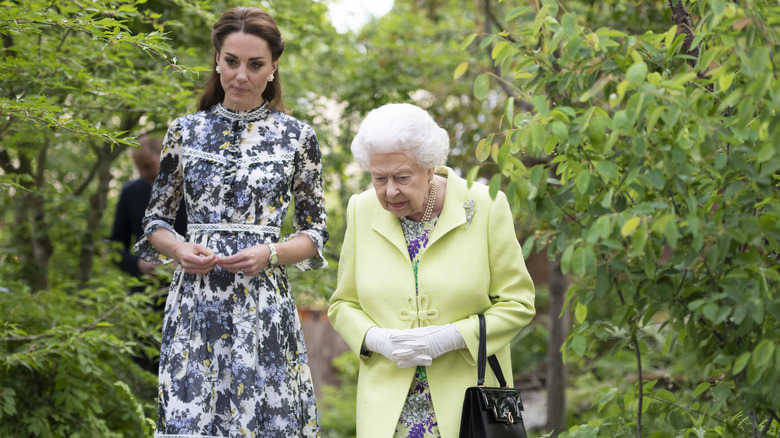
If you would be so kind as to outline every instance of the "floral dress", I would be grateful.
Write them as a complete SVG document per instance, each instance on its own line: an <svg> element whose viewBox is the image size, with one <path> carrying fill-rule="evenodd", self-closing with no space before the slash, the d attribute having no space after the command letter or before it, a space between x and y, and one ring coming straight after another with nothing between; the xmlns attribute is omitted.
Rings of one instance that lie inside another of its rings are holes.
<svg viewBox="0 0 780 438"><path fill-rule="evenodd" d="M158 413L156 437L264 437L318 437L319 429L309 365L297 311L283 265L252 276L236 275L218 266L206 274L186 274L178 267L174 273L164 314L160 364ZM321 172L321 157L316 136L309 126L265 104L251 111L234 112L219 104L209 109L174 120L164 140L160 169L143 223L146 236L161 227L171 230L178 204L183 195L187 211L189 241L201 244L220 256L228 256L250 246L279 241L280 228L294 196L294 233L285 239L306 233L318 247L319 255L295 265L302 270L326 267L321 251L327 239ZM147 261L165 261L144 237L136 246L136 252Z"/></svg>
<svg viewBox="0 0 780 438"><path fill-rule="evenodd" d="M426 438L441 437L433 407L425 366L418 366L409 391L394 434L394 438ZM435 225L437 218L424 222L417 222L401 217L401 225L406 241L415 276L416 290L417 286L418 269L420 258L428 243L429 236Z"/></svg>

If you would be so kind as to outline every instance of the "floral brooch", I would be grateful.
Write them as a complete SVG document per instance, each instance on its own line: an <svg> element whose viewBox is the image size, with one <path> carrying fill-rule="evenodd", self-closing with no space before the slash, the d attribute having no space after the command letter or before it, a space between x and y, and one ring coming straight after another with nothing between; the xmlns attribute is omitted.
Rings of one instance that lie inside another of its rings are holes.
<svg viewBox="0 0 780 438"><path fill-rule="evenodd" d="M466 214L466 223L465 228L468 228L475 212L475 202L473 199L465 202L463 206L465 210Z"/></svg>

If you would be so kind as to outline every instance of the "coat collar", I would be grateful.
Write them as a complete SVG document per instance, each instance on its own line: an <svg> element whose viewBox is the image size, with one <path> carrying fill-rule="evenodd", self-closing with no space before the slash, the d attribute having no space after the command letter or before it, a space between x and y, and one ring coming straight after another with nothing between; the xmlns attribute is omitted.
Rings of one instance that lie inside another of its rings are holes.
<svg viewBox="0 0 780 438"><path fill-rule="evenodd" d="M443 209L429 239L428 247L454 229L466 223L466 213L463 206L467 191L467 185L466 180L457 176L451 168L445 166L439 169L436 173L447 177L447 185ZM372 223L372 229L384 237L401 251L407 253L406 244L400 224L400 220L391 213L383 209L377 201L376 208Z"/></svg>

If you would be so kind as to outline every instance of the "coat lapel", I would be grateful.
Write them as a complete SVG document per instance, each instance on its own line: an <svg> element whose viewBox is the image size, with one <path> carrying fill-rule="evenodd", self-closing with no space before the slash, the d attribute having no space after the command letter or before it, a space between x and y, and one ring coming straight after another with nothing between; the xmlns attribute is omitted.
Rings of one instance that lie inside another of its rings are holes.
<svg viewBox="0 0 780 438"><path fill-rule="evenodd" d="M466 220L465 210L463 206L467 190L466 180L459 177L448 167L443 167L438 173L443 174L442 170L446 170L447 180L447 187L445 197L444 208L440 215L437 223L433 230L429 240L428 247L432 246L438 240L454 229L465 224Z"/></svg>
<svg viewBox="0 0 780 438"><path fill-rule="evenodd" d="M383 209L377 201L374 206L374 211L372 225L372 229L386 239L400 251L408 257L408 251L400 224L400 220L392 214ZM374 193L374 198L376 201L376 196Z"/></svg>

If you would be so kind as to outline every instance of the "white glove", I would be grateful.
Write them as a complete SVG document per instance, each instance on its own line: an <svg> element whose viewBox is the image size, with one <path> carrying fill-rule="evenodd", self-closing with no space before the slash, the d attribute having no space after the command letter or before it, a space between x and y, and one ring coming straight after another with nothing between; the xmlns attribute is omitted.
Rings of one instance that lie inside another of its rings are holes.
<svg viewBox="0 0 780 438"><path fill-rule="evenodd" d="M403 346L410 348L434 359L446 353L457 349L466 348L466 345L457 327L451 324L421 327L400 331L390 334L390 340L398 342Z"/></svg>
<svg viewBox="0 0 780 438"><path fill-rule="evenodd" d="M419 354L424 346L422 343L413 341L405 341L393 340L392 336L400 334L403 331L395 329L387 329L376 327L371 327L367 332L365 336L364 343L366 349L381 354L391 360L396 362L403 360L412 359Z"/></svg>
<svg viewBox="0 0 780 438"><path fill-rule="evenodd" d="M401 368L406 368L420 366L426 366L431 365L432 361L431 357L423 353L421 353L407 359L399 359L396 364Z"/></svg>

